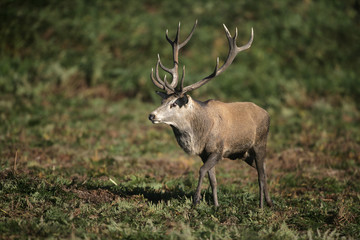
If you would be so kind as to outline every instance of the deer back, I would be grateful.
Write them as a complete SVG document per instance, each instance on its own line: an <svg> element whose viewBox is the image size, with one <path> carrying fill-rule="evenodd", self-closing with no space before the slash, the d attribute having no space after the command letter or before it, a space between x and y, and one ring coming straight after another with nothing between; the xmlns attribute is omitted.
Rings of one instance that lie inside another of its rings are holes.
<svg viewBox="0 0 360 240"><path fill-rule="evenodd" d="M267 136L269 125L269 116L267 112L253 103L247 102L224 103L219 101L211 100L206 103L205 108L207 113L206 117L214 120L211 126L208 130L209 133L205 150L207 152L222 151L226 156L233 153L246 151L253 146L253 145Z"/></svg>

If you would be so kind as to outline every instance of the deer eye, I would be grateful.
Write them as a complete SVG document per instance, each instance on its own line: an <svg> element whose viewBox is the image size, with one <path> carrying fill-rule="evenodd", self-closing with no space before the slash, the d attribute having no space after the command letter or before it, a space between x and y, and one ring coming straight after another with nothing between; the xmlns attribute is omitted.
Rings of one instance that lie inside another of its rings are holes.
<svg viewBox="0 0 360 240"><path fill-rule="evenodd" d="M170 105L170 108L176 107L178 105L176 100L175 102Z"/></svg>

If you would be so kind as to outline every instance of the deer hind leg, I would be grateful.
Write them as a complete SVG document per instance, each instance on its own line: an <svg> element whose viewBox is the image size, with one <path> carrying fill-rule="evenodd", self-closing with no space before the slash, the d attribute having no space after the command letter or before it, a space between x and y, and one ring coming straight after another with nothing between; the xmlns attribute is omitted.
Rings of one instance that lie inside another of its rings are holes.
<svg viewBox="0 0 360 240"><path fill-rule="evenodd" d="M265 199L268 205L272 207L272 202L268 192L266 176L265 161L266 149L266 145L262 145L260 146L254 147L255 154L256 168L258 173L259 189L259 195L260 200L259 207L263 209L263 202L264 196L265 194Z"/></svg>
<svg viewBox="0 0 360 240"><path fill-rule="evenodd" d="M194 204L195 205L199 203L201 198L201 187L205 174L209 172L210 181L211 185L212 183L213 191L215 190L216 192L216 184L215 175L215 169L214 172L209 171L218 163L218 162L221 158L221 154L217 153L212 153L207 159L203 159L204 164L203 165L200 169L199 174L199 179L197 188L195 193L193 202ZM214 197L217 201L217 193Z"/></svg>

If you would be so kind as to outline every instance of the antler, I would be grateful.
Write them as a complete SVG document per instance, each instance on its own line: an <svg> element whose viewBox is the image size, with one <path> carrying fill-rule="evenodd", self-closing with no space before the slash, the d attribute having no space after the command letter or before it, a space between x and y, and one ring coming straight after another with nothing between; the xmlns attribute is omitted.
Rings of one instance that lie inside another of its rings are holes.
<svg viewBox="0 0 360 240"><path fill-rule="evenodd" d="M168 34L168 30L166 30L166 38L172 47L173 51L173 58L174 64L173 68L168 68L164 66L161 62L159 54L158 55L158 60L156 65L155 74L154 78L154 71L152 68L151 74L151 78L153 83L159 88L166 91L167 94L175 93L176 92L181 92L183 89L183 83L185 75L185 65L183 68L182 78L181 81L180 90L178 91L176 89L178 82L178 64L179 50L186 45L191 38L195 29L197 25L197 19L190 33L186 39L181 43L179 43L180 33L180 21L179 23L176 35L174 41L170 40ZM172 77L172 82L169 84L166 79L166 75L163 80L159 75L159 67L169 73Z"/></svg>
<svg viewBox="0 0 360 240"><path fill-rule="evenodd" d="M238 53L247 49L251 47L252 41L253 43L254 34L253 27L251 30L251 37L248 43L240 47L236 47L236 40L238 35L238 31L236 27L236 29L235 36L232 38L230 33L224 23L223 25L225 30L229 45L229 52L226 60L224 64L219 68L219 57L218 59L217 57L216 66L213 73L201 80L182 89L183 94L190 91L194 90L200 87L208 82L220 74L228 68L231 64ZM181 85L183 84L182 82Z"/></svg>

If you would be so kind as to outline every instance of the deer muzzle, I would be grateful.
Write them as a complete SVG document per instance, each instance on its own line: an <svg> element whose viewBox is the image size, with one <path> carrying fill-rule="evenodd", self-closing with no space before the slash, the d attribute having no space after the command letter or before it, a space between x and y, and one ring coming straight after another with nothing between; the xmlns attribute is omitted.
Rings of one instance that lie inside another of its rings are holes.
<svg viewBox="0 0 360 240"><path fill-rule="evenodd" d="M160 121L156 119L156 115L152 113L150 114L149 115L148 119L154 124L161 122Z"/></svg>
<svg viewBox="0 0 360 240"><path fill-rule="evenodd" d="M150 121L153 121L155 119L155 115L153 114L149 114L149 117L148 117Z"/></svg>

